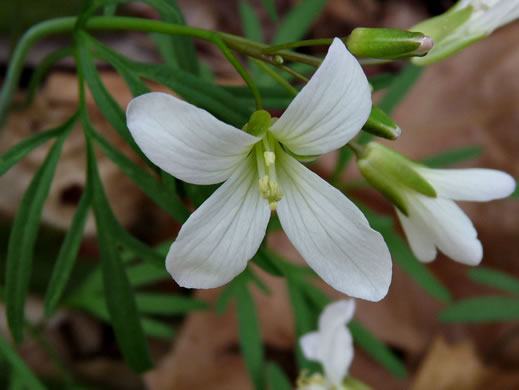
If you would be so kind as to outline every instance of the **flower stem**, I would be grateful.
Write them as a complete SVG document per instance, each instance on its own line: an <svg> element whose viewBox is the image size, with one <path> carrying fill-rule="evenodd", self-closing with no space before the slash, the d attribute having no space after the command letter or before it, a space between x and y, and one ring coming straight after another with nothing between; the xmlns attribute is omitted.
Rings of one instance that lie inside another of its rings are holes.
<svg viewBox="0 0 519 390"><path fill-rule="evenodd" d="M270 54L277 53L286 49L291 49L301 47L312 46L316 46L323 45L328 46L332 44L333 40L332 38L322 38L324 39L319 39L305 40L287 43L271 46L267 47L262 50L264 54Z"/></svg>
<svg viewBox="0 0 519 390"><path fill-rule="evenodd" d="M296 88L295 88L277 73L266 65L265 63L253 58L250 59L271 77L282 86L286 89L294 96L296 96L298 92Z"/></svg>
<svg viewBox="0 0 519 390"><path fill-rule="evenodd" d="M257 99L259 93L244 69L235 58L229 56L229 51L225 49L224 45L229 49L236 51L248 56L274 63L279 65L279 60L297 61L318 67L322 59L289 51L280 51L276 62L273 56L266 55L262 52L268 45L256 43L234 35L182 25L140 18L99 16L88 19L83 28L89 30L130 30L146 32L153 32L174 35L188 36L212 42L218 46L251 88L257 100L257 105L261 105L261 100ZM34 26L24 34L16 48L9 66L0 96L0 126L2 125L16 89L25 59L29 49L39 40L50 35L73 31L78 17L64 17L49 20Z"/></svg>

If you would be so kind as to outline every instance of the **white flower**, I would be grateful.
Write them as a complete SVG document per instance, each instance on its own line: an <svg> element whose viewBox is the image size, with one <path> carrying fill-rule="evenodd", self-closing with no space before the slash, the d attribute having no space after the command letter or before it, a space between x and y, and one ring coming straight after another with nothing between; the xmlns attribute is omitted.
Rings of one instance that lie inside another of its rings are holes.
<svg viewBox="0 0 519 390"><path fill-rule="evenodd" d="M489 35L495 30L519 18L519 0L461 0L443 15L425 21L412 28L413 31L419 31L434 38L435 45L425 57L416 57L412 60L417 64L424 65L439 61L459 51L465 47Z"/></svg>
<svg viewBox="0 0 519 390"><path fill-rule="evenodd" d="M431 169L415 164L412 168L421 175L436 191L437 197L430 197L411 190L403 191L402 195L409 209L407 218L400 210L396 209L399 218L412 250L416 257L423 262L429 262L435 259L437 252L437 248L452 259L467 265L476 265L481 262L483 254L482 246L477 237L477 233L471 221L454 201L458 200L471 201L488 201L509 196L515 189L515 180L509 175L501 171L489 169Z"/></svg>
<svg viewBox="0 0 519 390"><path fill-rule="evenodd" d="M301 348L305 357L310 360L318 361L322 364L325 376L315 374L309 377L304 377L299 382L298 390L314 390L343 389L343 382L348 373L349 368L353 359L354 350L353 345L353 340L350 332L346 325L353 317L355 309L355 304L354 300L350 299L335 302L330 304L324 309L319 318L318 330L307 334L301 337L300 342Z"/></svg>
<svg viewBox="0 0 519 390"><path fill-rule="evenodd" d="M136 142L150 160L167 172L184 181L196 184L213 184L225 181L190 217L182 227L167 256L166 267L180 286L195 288L212 288L226 283L244 270L248 260L253 257L264 237L272 209L276 209L287 236L312 268L329 284L343 293L370 300L378 300L386 295L391 277L391 260L389 252L380 234L372 229L359 209L340 192L301 164L292 155L305 157L323 154L341 147L357 134L369 116L371 108L371 95L368 82L359 64L339 39L335 39L325 59L310 81L295 98L281 117L265 133L254 136L220 121L207 112L167 94L159 93L146 94L133 99L127 109L128 126Z"/></svg>

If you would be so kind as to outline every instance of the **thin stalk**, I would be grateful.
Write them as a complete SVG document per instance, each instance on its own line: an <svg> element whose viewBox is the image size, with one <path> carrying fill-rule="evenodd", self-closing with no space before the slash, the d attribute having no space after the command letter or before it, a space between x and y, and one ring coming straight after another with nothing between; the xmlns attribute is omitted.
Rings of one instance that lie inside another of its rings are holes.
<svg viewBox="0 0 519 390"><path fill-rule="evenodd" d="M354 141L350 141L350 142L346 144L355 154L357 158L359 158L363 156L365 152L365 147L360 144Z"/></svg>
<svg viewBox="0 0 519 390"><path fill-rule="evenodd" d="M281 69L290 74L301 81L302 81L305 83L306 83L310 80L309 79L298 72L289 67L285 65L276 65L278 64L274 65Z"/></svg>
<svg viewBox="0 0 519 390"><path fill-rule="evenodd" d="M262 50L264 54L271 54L278 53L283 50L311 46L328 46L332 44L333 40L332 38L323 38L321 39L303 40L301 41L286 43L267 47Z"/></svg>
<svg viewBox="0 0 519 390"><path fill-rule="evenodd" d="M83 27L88 30L129 30L147 32L152 32L192 37L212 42L222 49L222 42L229 48L248 56L263 60L268 57L260 51L269 45L256 43L237 36L188 26L138 18L118 17L107 17L102 16L90 18ZM29 49L39 40L51 35L73 31L78 17L65 17L45 21L31 28L24 34L16 48L9 66L2 91L0 95L0 127L2 124L16 89L24 62ZM287 51L280 51L279 55L284 60L301 62L318 67L322 61L318 58L298 53ZM237 67L238 72L243 76L243 71ZM244 80L250 82L250 77ZM236 62L232 63L236 67Z"/></svg>
<svg viewBox="0 0 519 390"><path fill-rule="evenodd" d="M289 91L293 96L296 96L298 92L296 88L295 88L278 74L278 73L274 71L270 68L264 63L260 61L253 58L250 59L257 65L271 77L283 87Z"/></svg>

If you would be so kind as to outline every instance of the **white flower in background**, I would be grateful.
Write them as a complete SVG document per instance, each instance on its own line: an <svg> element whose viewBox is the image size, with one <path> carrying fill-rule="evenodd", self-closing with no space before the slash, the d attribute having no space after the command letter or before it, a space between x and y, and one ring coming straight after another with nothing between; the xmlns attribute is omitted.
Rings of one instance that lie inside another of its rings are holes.
<svg viewBox="0 0 519 390"><path fill-rule="evenodd" d="M307 157L323 154L343 146L357 134L369 116L372 104L369 84L359 64L339 39L335 39L318 70L276 122L264 111L255 112L247 126L248 133L221 122L206 111L166 94L160 93L145 94L132 100L127 109L128 126L136 142L150 160L165 171L186 182L197 184L213 184L225 181L190 217L182 227L167 256L166 268L179 285L192 288L213 288L226 283L244 270L249 259L253 257L264 237L272 209L276 209L287 236L312 268L329 284L343 293L370 300L378 300L386 295L391 280L391 260L389 252L380 234L372 229L359 209L339 191L298 162L293 156Z"/></svg>
<svg viewBox="0 0 519 390"><path fill-rule="evenodd" d="M354 300L350 299L335 302L330 304L324 309L319 318L318 330L304 335L300 338L300 345L304 355L307 359L320 362L322 364L325 375L315 374L309 377L304 376L298 380L298 390L339 390L346 389L343 385L344 380L348 373L349 368L353 359L354 350L353 345L353 340L350 332L346 325L353 317L355 309L355 304Z"/></svg>
<svg viewBox="0 0 519 390"><path fill-rule="evenodd" d="M471 221L455 202L459 200L466 201L488 201L507 197L514 191L516 184L514 178L504 172L491 169L433 169L425 167L378 143L374 142L368 144L365 150L358 160L359 169L365 178L376 188L392 201L413 252L420 261L429 262L435 259L438 249L454 260L469 265L476 265L480 263L483 255L482 246L477 237L477 233Z"/></svg>
<svg viewBox="0 0 519 390"><path fill-rule="evenodd" d="M437 194L436 198L429 197L413 191L406 192L404 196L407 202L409 212L407 217L397 208L397 213L412 250L416 257L423 262L429 262L435 259L437 254L437 248L453 260L469 265L477 265L482 261L483 251L481 243L477 237L477 233L471 221L458 205L453 201L476 201L483 202L507 197L515 190L515 180L505 172L491 169L431 169L418 165L413 168L432 185Z"/></svg>
<svg viewBox="0 0 519 390"><path fill-rule="evenodd" d="M519 0L461 0L445 13L437 17L425 21L410 29L414 31L418 31L432 37L435 43L433 48L425 57L414 57L413 62L419 65L425 65L439 61L461 50L467 46L489 35L497 29L519 18Z"/></svg>

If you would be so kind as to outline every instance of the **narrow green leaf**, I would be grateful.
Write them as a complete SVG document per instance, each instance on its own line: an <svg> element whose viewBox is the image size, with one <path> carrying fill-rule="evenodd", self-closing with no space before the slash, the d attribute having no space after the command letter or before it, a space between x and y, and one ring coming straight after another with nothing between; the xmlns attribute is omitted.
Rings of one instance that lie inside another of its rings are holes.
<svg viewBox="0 0 519 390"><path fill-rule="evenodd" d="M6 390L26 390L26 385L25 387L23 376L17 373L19 372L15 371L11 371L9 378L9 381L8 386Z"/></svg>
<svg viewBox="0 0 519 390"><path fill-rule="evenodd" d="M100 179L91 140L87 144L87 171L88 181L92 187L93 195L93 206L98 234L98 239L101 256L101 264L103 276L104 295L116 337L122 353L129 366L138 373L150 369L153 365L144 334L139 318L135 299L124 268L114 243L117 230L114 226L115 220L104 193Z"/></svg>
<svg viewBox="0 0 519 390"><path fill-rule="evenodd" d="M416 281L421 287L431 295L441 301L448 302L453 299L449 291L428 269L428 268L415 257L409 248L399 235L395 231L392 222L388 225L388 218L379 216L363 206L362 210L372 227L381 233L394 259L410 277Z"/></svg>
<svg viewBox="0 0 519 390"><path fill-rule="evenodd" d="M71 225L67 233L57 258L48 287L45 299L45 313L47 317L53 314L61 298L72 271L81 243L91 201L91 192L87 185L84 191L79 203Z"/></svg>
<svg viewBox="0 0 519 390"><path fill-rule="evenodd" d="M192 38L187 36L166 36L162 35L166 38L159 38L160 45L164 51L166 61L172 64L176 63L180 69L195 75L199 75L199 65L194 44ZM164 21L178 24L185 25L185 20L176 0L143 0L158 10L161 17ZM166 45L166 39L170 40L171 51ZM153 34L157 40L159 34Z"/></svg>
<svg viewBox="0 0 519 390"><path fill-rule="evenodd" d="M401 102L420 77L425 68L417 66L412 64L408 64L401 73L394 78L387 91L378 105L380 109L386 112L386 114L391 115L393 111Z"/></svg>
<svg viewBox="0 0 519 390"><path fill-rule="evenodd" d="M127 64L129 60L125 57L120 55L110 48L104 45L100 42L89 36L88 42L91 47L95 49L93 54L97 57L111 64L121 76L122 76L131 92L134 97L146 93L150 92L150 90L146 85L131 69L131 63Z"/></svg>
<svg viewBox="0 0 519 390"><path fill-rule="evenodd" d="M255 303L249 290L247 284L247 279L240 275L236 283L236 288L235 292L237 301L237 317L239 328L239 337L241 349L249 374L254 384L256 390L262 390L264 387L264 354L258 318L255 307Z"/></svg>
<svg viewBox="0 0 519 390"><path fill-rule="evenodd" d="M519 296L519 279L510 275L505 272L483 267L477 267L479 268L469 269L468 274L470 279L479 283L514 294Z"/></svg>
<svg viewBox="0 0 519 390"><path fill-rule="evenodd" d="M492 296L479 297L472 298L457 302L449 307L440 314L440 319L442 322L457 323L482 323L506 321L519 319L519 298L512 298Z"/></svg>
<svg viewBox="0 0 519 390"><path fill-rule="evenodd" d="M25 363L22 358L18 355L11 345L5 340L0 332L0 355L4 357L12 368L12 372L11 375L16 375L19 381L21 381L27 389L34 390L46 390L46 388L33 373L29 367Z"/></svg>
<svg viewBox="0 0 519 390"><path fill-rule="evenodd" d="M254 108L243 102L235 98L220 87L180 70L173 72L168 66L153 64L136 64L133 69L143 77L162 84L178 94L191 103L207 110L224 121L240 128L247 122L254 109Z"/></svg>
<svg viewBox="0 0 519 390"><path fill-rule="evenodd" d="M28 86L25 98L21 108L25 108L29 107L32 103L45 76L52 67L58 62L64 58L68 57L73 55L73 47L68 47L66 48L62 48L52 52L42 59L39 64L34 71Z"/></svg>
<svg viewBox="0 0 519 390"><path fill-rule="evenodd" d="M131 255L128 257L133 258L139 258L153 265L157 268L164 269L164 257L155 250L134 237L124 229L121 225L117 224L117 235L116 233L117 240Z"/></svg>
<svg viewBox="0 0 519 390"><path fill-rule="evenodd" d="M23 338L25 301L28 289L31 274L33 254L33 250L40 222L43 205L48 194L55 172L64 141L68 134L68 130L58 138L48 154L45 160L36 173L24 195L10 233L6 263L6 280L5 287L6 309L9 327L16 342L21 342Z"/></svg>
<svg viewBox="0 0 519 390"><path fill-rule="evenodd" d="M153 264L141 263L127 268L127 273L130 284L134 287L140 287L156 283L156 282L164 280L169 280L172 278L166 270L164 266L160 268Z"/></svg>
<svg viewBox="0 0 519 390"><path fill-rule="evenodd" d="M195 311L207 310L210 306L205 302L194 298L167 294L147 293L138 293L136 296L136 301L139 312L148 314L165 315L169 316L189 313Z"/></svg>
<svg viewBox="0 0 519 390"><path fill-rule="evenodd" d="M262 0L263 5L267 11L268 14L271 19L274 23L278 23L278 16L276 7L275 2L274 0Z"/></svg>
<svg viewBox="0 0 519 390"><path fill-rule="evenodd" d="M11 148L0 157L0 176L2 176L13 166L33 150L44 143L60 135L71 128L77 119L77 114L76 114L59 127L36 134L22 141Z"/></svg>
<svg viewBox="0 0 519 390"><path fill-rule="evenodd" d="M277 364L270 362L267 366L267 372L268 388L272 390L292 390L293 388L291 382L285 374Z"/></svg>
<svg viewBox="0 0 519 390"><path fill-rule="evenodd" d="M96 68L88 43L87 33L78 33L78 49L79 57L78 66L96 102L97 106L108 121L121 137L151 168L156 168L143 153L135 142L126 125L126 117L124 112L120 106L106 89Z"/></svg>
<svg viewBox="0 0 519 390"><path fill-rule="evenodd" d="M68 303L73 307L83 310L100 319L108 323L111 322L107 307L105 302L102 298L89 296L81 296L77 295L72 299ZM140 318L140 323L144 332L147 336L161 339L172 340L174 333L170 326L161 322L144 316Z"/></svg>
<svg viewBox="0 0 519 390"><path fill-rule="evenodd" d="M168 340L170 343L174 336L174 332L169 325L151 318L145 317L141 317L141 323L143 330L147 336L156 338L161 339Z"/></svg>
<svg viewBox="0 0 519 390"><path fill-rule="evenodd" d="M390 86L394 80L396 76L395 74L389 73L383 73L373 76L369 77L368 80L371 85L372 86L374 91L376 91L384 89Z"/></svg>
<svg viewBox="0 0 519 390"><path fill-rule="evenodd" d="M464 147L454 149L432 156L425 158L422 162L426 165L433 168L438 168L459 163L478 157L482 154L483 150L482 146L476 145Z"/></svg>
<svg viewBox="0 0 519 390"><path fill-rule="evenodd" d="M380 231L394 259L410 277L414 279L421 287L431 295L441 301L448 302L452 300L452 297L449 291L428 269L424 264L417 260L406 244L399 235L392 230L385 230Z"/></svg>
<svg viewBox="0 0 519 390"><path fill-rule="evenodd" d="M239 4L239 10L244 36L248 39L257 42L264 42L263 32L260 20L259 20L253 7L246 1L242 0Z"/></svg>
<svg viewBox="0 0 519 390"><path fill-rule="evenodd" d="M235 283L230 282L226 287L225 287L218 297L218 298L214 306L216 312L220 315L224 313L228 306L231 300L234 296L235 290Z"/></svg>
<svg viewBox="0 0 519 390"><path fill-rule="evenodd" d="M304 290L298 282L296 282L289 277L287 277L287 287L295 319L297 341L302 335L316 330L317 324L317 317L313 315L308 303L305 299ZM318 370L319 365L306 359L298 342L296 349L296 356L299 369L308 369L312 371Z"/></svg>
<svg viewBox="0 0 519 390"><path fill-rule="evenodd" d="M175 194L167 193L158 181L143 168L137 165L117 149L96 131L92 131L92 136L103 151L139 188L172 217L179 222L183 223L190 215L189 211Z"/></svg>
<svg viewBox="0 0 519 390"><path fill-rule="evenodd" d="M349 328L355 341L363 349L381 365L387 369L398 378L405 378L408 374L404 365L381 341L360 323L353 319L348 325Z"/></svg>
<svg viewBox="0 0 519 390"><path fill-rule="evenodd" d="M297 41L303 38L320 15L322 11L327 4L327 0L302 0L287 13L283 19L273 39L273 44L279 44L289 42Z"/></svg>

